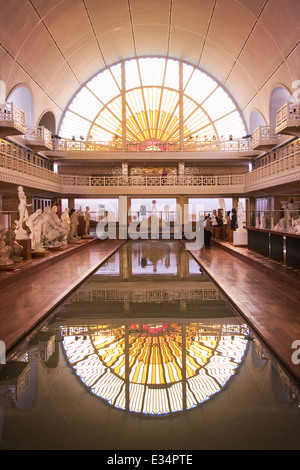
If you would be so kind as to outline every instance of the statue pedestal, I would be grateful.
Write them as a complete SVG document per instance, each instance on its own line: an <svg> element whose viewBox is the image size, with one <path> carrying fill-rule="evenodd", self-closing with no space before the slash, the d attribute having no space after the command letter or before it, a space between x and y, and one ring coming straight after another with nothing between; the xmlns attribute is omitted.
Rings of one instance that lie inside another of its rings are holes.
<svg viewBox="0 0 300 470"><path fill-rule="evenodd" d="M232 243L233 241L233 234L235 233L233 229L229 228L228 231L228 242Z"/></svg>
<svg viewBox="0 0 300 470"><path fill-rule="evenodd" d="M85 234L85 223L84 216L78 216L78 220L79 224L77 230L78 236L80 236L80 237Z"/></svg>
<svg viewBox="0 0 300 470"><path fill-rule="evenodd" d="M45 255L49 254L45 251L33 251L32 253L32 257L35 258L43 258L47 256Z"/></svg>
<svg viewBox="0 0 300 470"><path fill-rule="evenodd" d="M25 260L30 260L32 259L31 244L31 239L27 238L29 239L16 239L17 243L23 247L23 250L21 255L24 261Z"/></svg>
<svg viewBox="0 0 300 470"><path fill-rule="evenodd" d="M235 231L233 234L233 242L234 246L248 246L248 232L246 231L241 232Z"/></svg>
<svg viewBox="0 0 300 470"><path fill-rule="evenodd" d="M213 227L214 233L214 238L217 239L221 239L221 227L215 226Z"/></svg>

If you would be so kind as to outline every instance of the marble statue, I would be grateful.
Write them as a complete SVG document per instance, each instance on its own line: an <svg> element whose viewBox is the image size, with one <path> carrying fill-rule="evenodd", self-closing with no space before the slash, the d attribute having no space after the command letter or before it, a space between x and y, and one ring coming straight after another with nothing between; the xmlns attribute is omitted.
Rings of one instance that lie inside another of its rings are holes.
<svg viewBox="0 0 300 470"><path fill-rule="evenodd" d="M74 209L74 212L71 211L72 213L70 217L70 230L68 236L68 243L79 243L80 239L80 238L78 235L78 227L79 223L78 219L78 215Z"/></svg>
<svg viewBox="0 0 300 470"><path fill-rule="evenodd" d="M64 212L61 217L61 220L63 224L66 228L70 229L70 223L69 208L66 208Z"/></svg>
<svg viewBox="0 0 300 470"><path fill-rule="evenodd" d="M35 237L34 226L39 216L40 217L42 213L42 211L43 210L39 209L38 210L29 216L25 221L25 225L29 228L30 232L29 236L31 240L31 248L34 249L35 249Z"/></svg>
<svg viewBox="0 0 300 470"><path fill-rule="evenodd" d="M3 238L0 241L0 266L9 266L13 265L13 261L11 257L12 248L7 245L6 244Z"/></svg>
<svg viewBox="0 0 300 470"><path fill-rule="evenodd" d="M223 224L227 224L228 223L227 219L227 215L225 202L224 198L219 198L219 202L221 210L222 210L222 214Z"/></svg>
<svg viewBox="0 0 300 470"><path fill-rule="evenodd" d="M17 236L16 235L16 228L18 224L18 220L17 223L13 223L9 229L7 231L4 238L5 244L10 247L11 251L11 256L13 263L21 262L23 260L22 256L23 248L16 240Z"/></svg>
<svg viewBox="0 0 300 470"><path fill-rule="evenodd" d="M238 227L237 232L245 232L246 230L244 227L245 222L245 218L243 204L244 203L240 202L238 204L237 215L238 223Z"/></svg>
<svg viewBox="0 0 300 470"><path fill-rule="evenodd" d="M60 235L58 240L61 244L62 245L66 245L67 243L67 235L68 231L61 220L58 216L57 213L58 209L56 205L54 205L51 209L51 217L56 228Z"/></svg>
<svg viewBox="0 0 300 470"><path fill-rule="evenodd" d="M274 226L273 230L276 231L284 232L285 230L285 218L283 218L285 217L281 218L279 222Z"/></svg>
<svg viewBox="0 0 300 470"><path fill-rule="evenodd" d="M85 233L83 238L94 238L89 234L90 224L90 214L89 212L90 208L88 207L86 207L85 216Z"/></svg>
<svg viewBox="0 0 300 470"><path fill-rule="evenodd" d="M298 235L300 234L300 218L296 219L292 219L292 226L290 230L289 231L290 233L294 233Z"/></svg>
<svg viewBox="0 0 300 470"><path fill-rule="evenodd" d="M27 239L28 237L27 232L24 228L23 225L29 215L28 214L28 210L27 208L32 206L32 204L27 204L27 199L22 186L19 186L18 189L19 204L18 208L19 214L19 224L17 228L16 229L16 235L17 239Z"/></svg>
<svg viewBox="0 0 300 470"><path fill-rule="evenodd" d="M211 217L211 225L215 226L218 225L217 218L216 210L213 210L213 213Z"/></svg>
<svg viewBox="0 0 300 470"><path fill-rule="evenodd" d="M34 245L33 249L35 253L41 253L46 251L42 243L42 236L43 226L45 222L43 218L42 214L36 218L33 225L33 231Z"/></svg>
<svg viewBox="0 0 300 470"><path fill-rule="evenodd" d="M43 215L42 214L43 221L42 242L45 247L56 247L61 246L61 234L54 220L53 219L51 212L51 207L46 205Z"/></svg>

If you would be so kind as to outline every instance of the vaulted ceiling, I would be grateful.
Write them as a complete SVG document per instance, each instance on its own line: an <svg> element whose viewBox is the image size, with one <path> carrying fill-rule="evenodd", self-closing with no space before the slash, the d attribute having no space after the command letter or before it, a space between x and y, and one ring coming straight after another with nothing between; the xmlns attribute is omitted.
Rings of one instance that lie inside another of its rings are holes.
<svg viewBox="0 0 300 470"><path fill-rule="evenodd" d="M35 117L37 121L45 110L52 110L58 120L71 97L89 78L105 67L125 59L140 56L163 56L181 59L199 67L219 81L233 96L247 119L253 109L259 109L268 121L269 100L272 89L279 84L286 86L292 93L292 83L300 78L300 0L0 0L0 79L6 84L6 96L18 85L22 83L30 87L35 100Z"/></svg>

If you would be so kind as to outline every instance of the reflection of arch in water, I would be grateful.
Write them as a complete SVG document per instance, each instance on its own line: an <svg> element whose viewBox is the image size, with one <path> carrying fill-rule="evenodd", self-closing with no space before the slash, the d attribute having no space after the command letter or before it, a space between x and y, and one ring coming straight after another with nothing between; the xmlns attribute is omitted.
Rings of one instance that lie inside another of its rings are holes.
<svg viewBox="0 0 300 470"><path fill-rule="evenodd" d="M94 333L82 330L81 335L70 334L67 327L62 328L64 350L70 365L77 375L90 391L116 408L152 416L169 414L194 408L224 389L230 378L235 375L247 349L247 328L243 325L205 325L194 323L186 325L176 324L115 326L111 325L96 328Z"/></svg>

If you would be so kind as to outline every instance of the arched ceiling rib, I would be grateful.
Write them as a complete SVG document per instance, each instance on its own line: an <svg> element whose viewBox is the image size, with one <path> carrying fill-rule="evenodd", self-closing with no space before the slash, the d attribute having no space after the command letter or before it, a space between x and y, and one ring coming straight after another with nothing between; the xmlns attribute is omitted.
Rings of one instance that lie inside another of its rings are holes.
<svg viewBox="0 0 300 470"><path fill-rule="evenodd" d="M34 90L38 107L53 105L56 113L61 113L76 89L103 68L119 61L137 56L163 56L181 59L205 70L227 88L242 110L252 104L260 93L262 101L267 101L272 84L281 81L290 89L294 80L299 79L300 66L299 51L300 13L299 0L189 0L46 0L0 0L1 11L0 26L0 56L1 64L0 79L6 81L7 93L20 82L27 82ZM36 109L37 114L41 115L42 109Z"/></svg>

